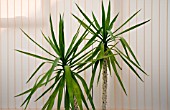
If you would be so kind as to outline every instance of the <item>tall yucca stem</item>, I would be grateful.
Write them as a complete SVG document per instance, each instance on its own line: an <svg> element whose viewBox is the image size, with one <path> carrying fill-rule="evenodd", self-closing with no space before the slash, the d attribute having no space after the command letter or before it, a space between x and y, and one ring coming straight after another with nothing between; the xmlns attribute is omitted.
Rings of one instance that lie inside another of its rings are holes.
<svg viewBox="0 0 170 110"><path fill-rule="evenodd" d="M77 100L75 96L74 97L74 110L79 110Z"/></svg>
<svg viewBox="0 0 170 110"><path fill-rule="evenodd" d="M106 110L107 98L107 60L105 57L103 64L103 71L102 72L103 78L102 91L103 89L102 94L102 110Z"/></svg>

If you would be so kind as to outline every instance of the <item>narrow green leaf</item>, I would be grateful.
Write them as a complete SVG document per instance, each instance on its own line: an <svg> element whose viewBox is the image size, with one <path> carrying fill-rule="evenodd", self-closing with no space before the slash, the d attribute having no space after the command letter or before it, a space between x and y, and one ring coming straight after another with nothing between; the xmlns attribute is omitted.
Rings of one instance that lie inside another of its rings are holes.
<svg viewBox="0 0 170 110"><path fill-rule="evenodd" d="M142 78L141 78L134 68L128 63L128 61L119 54L120 56L124 61L130 68L136 75L139 79L143 82Z"/></svg>
<svg viewBox="0 0 170 110"><path fill-rule="evenodd" d="M77 41L71 50L66 57L66 59L70 59L68 58L72 56L70 55L75 55L71 58L72 60L79 55L76 54L75 56L76 51L77 53L77 49L84 39L88 34L88 30L86 29L81 36ZM80 53L79 52L79 54L80 54ZM74 58L73 59L73 57L74 57Z"/></svg>
<svg viewBox="0 0 170 110"><path fill-rule="evenodd" d="M129 57L130 59L128 52L124 43L122 39L122 38L121 36L120 40L123 47L128 58Z"/></svg>
<svg viewBox="0 0 170 110"><path fill-rule="evenodd" d="M112 58L117 66L118 66L121 71L122 69L115 57L113 53L112 52L112 51L107 52L110 53L108 54L112 56L109 58Z"/></svg>
<svg viewBox="0 0 170 110"><path fill-rule="evenodd" d="M59 51L60 51L56 40L53 28L53 25L51 15L50 16L50 28L53 41L55 45L58 50Z"/></svg>
<svg viewBox="0 0 170 110"><path fill-rule="evenodd" d="M80 31L81 23L79 27L80 28L78 28L76 33L73 38L69 47L66 53L66 55L67 57L73 47L74 44L77 39L78 35Z"/></svg>
<svg viewBox="0 0 170 110"><path fill-rule="evenodd" d="M54 105L54 99L51 99L51 100L48 106L47 110L52 110L52 109Z"/></svg>
<svg viewBox="0 0 170 110"><path fill-rule="evenodd" d="M122 36L120 39L120 40L127 48L134 59L139 66L140 66L140 65L132 50L126 41ZM127 53L126 52L126 54L127 54Z"/></svg>
<svg viewBox="0 0 170 110"><path fill-rule="evenodd" d="M93 109L94 110L95 110L95 108L92 97L91 98L90 90L89 90L85 80L78 74L74 74L78 77L76 78L79 78L83 86L87 96L88 96L88 98Z"/></svg>
<svg viewBox="0 0 170 110"><path fill-rule="evenodd" d="M56 57L56 56L52 54L44 48L34 40L24 31L21 29L21 30L27 37L28 39L29 37L29 41L30 40L37 45L37 46L50 55L54 57Z"/></svg>
<svg viewBox="0 0 170 110"><path fill-rule="evenodd" d="M108 30L107 31L109 35L110 35L112 40L115 41L115 36L113 36L112 32Z"/></svg>
<svg viewBox="0 0 170 110"><path fill-rule="evenodd" d="M148 21L145 21L136 25L133 26L119 33L115 35L115 37L127 32L132 30L140 26L145 24L146 23L150 21L151 20L146 20Z"/></svg>
<svg viewBox="0 0 170 110"><path fill-rule="evenodd" d="M98 30L92 22L88 17L80 8L76 3L76 5L77 7L81 13L85 18L93 27L96 31Z"/></svg>
<svg viewBox="0 0 170 110"><path fill-rule="evenodd" d="M89 27L92 25L89 26L84 22L78 18L78 17L73 14L72 14L78 21L84 28L89 30L92 34L95 34L95 31L91 28Z"/></svg>
<svg viewBox="0 0 170 110"><path fill-rule="evenodd" d="M83 102L87 109L88 110L89 110L89 108L85 98L83 94L82 90L80 91L81 93L81 98Z"/></svg>
<svg viewBox="0 0 170 110"><path fill-rule="evenodd" d="M83 48L82 48L80 52L82 52L91 46L93 46L91 45L95 42L94 41L100 32L101 31L101 27L97 32L97 33L94 34L96 35L93 35Z"/></svg>
<svg viewBox="0 0 170 110"><path fill-rule="evenodd" d="M140 10L135 13L128 19L118 28L113 32L113 34L119 30L120 29L126 24L134 17L140 12Z"/></svg>
<svg viewBox="0 0 170 110"><path fill-rule="evenodd" d="M105 13L103 1L102 2L102 21L103 33L103 38L106 38L106 30L105 17Z"/></svg>
<svg viewBox="0 0 170 110"><path fill-rule="evenodd" d="M117 47L116 50L117 48L116 52L120 55L123 55L126 59L136 67L146 75L147 75L145 71L140 68L140 66L139 66L134 62L125 55L124 56L124 52L123 54ZM117 50L118 50L118 51L117 52Z"/></svg>
<svg viewBox="0 0 170 110"><path fill-rule="evenodd" d="M19 94L14 97L18 97L26 94L32 91L33 88L29 89L25 91L20 94ZM41 87L46 84L44 83L39 86L40 87ZM54 77L50 79L50 81L54 79L56 77Z"/></svg>
<svg viewBox="0 0 170 110"><path fill-rule="evenodd" d="M59 47L57 46L56 48L55 43L54 45L51 39L46 37L42 31L41 32L42 34L45 39L50 46L51 46L58 56L61 56Z"/></svg>
<svg viewBox="0 0 170 110"><path fill-rule="evenodd" d="M40 95L35 101L37 101L41 98L54 87L56 83L53 84Z"/></svg>
<svg viewBox="0 0 170 110"><path fill-rule="evenodd" d="M100 62L100 66L99 73L97 81L97 86L99 84L99 80L100 80L101 73L103 66L104 59L101 59Z"/></svg>
<svg viewBox="0 0 170 110"><path fill-rule="evenodd" d="M26 94L30 92L31 92L32 88L30 89L29 89L20 94L19 94L14 97L18 97Z"/></svg>
<svg viewBox="0 0 170 110"><path fill-rule="evenodd" d="M41 85L47 76L48 75L44 75L43 77L36 85L36 82L33 88L32 88L30 93L21 105L22 107L25 103L26 104L25 109L26 109L29 103L32 96L35 92Z"/></svg>
<svg viewBox="0 0 170 110"><path fill-rule="evenodd" d="M127 95L125 88L119 75L117 71L117 69L115 63L115 59L114 61L113 57L110 57L111 62L112 66L113 69L118 80L125 94Z"/></svg>
<svg viewBox="0 0 170 110"><path fill-rule="evenodd" d="M44 105L42 109L42 110L46 110L47 107L49 103L49 99Z"/></svg>
<svg viewBox="0 0 170 110"><path fill-rule="evenodd" d="M63 92L65 81L64 77L63 77L61 82L61 86L59 88L58 101L58 105L57 106L58 110L60 109L61 105L62 98Z"/></svg>
<svg viewBox="0 0 170 110"><path fill-rule="evenodd" d="M65 101L64 105L66 110L69 110L70 106L70 101L69 97L68 88L66 87L65 97ZM60 110L59 108L58 110Z"/></svg>
<svg viewBox="0 0 170 110"><path fill-rule="evenodd" d="M64 58L65 50L65 46L64 33L64 24L63 17L62 19L60 14L59 28L59 41L60 49L62 50L60 50L62 54L63 59Z"/></svg>
<svg viewBox="0 0 170 110"><path fill-rule="evenodd" d="M90 80L90 84L89 91L91 91L91 89L92 89L95 76L98 64L99 64L99 60L95 62L94 67L92 70L92 75Z"/></svg>
<svg viewBox="0 0 170 110"><path fill-rule="evenodd" d="M109 0L109 4L108 9L106 20L106 26L107 28L105 29L109 29L110 17L111 13L110 15L111 11L111 5L110 0Z"/></svg>
<svg viewBox="0 0 170 110"><path fill-rule="evenodd" d="M113 28L113 24L114 24L119 14L119 12L113 19L110 24L108 30L111 30Z"/></svg>
<svg viewBox="0 0 170 110"><path fill-rule="evenodd" d="M27 83L32 79L32 78L38 71L45 63L44 61L43 63L41 63L31 76L28 80Z"/></svg>
<svg viewBox="0 0 170 110"><path fill-rule="evenodd" d="M58 62L60 58L56 58L53 63L52 66L46 74L48 75L46 82L46 86L47 84L48 83L50 78L51 78L51 76L54 71L55 67L56 67Z"/></svg>
<svg viewBox="0 0 170 110"><path fill-rule="evenodd" d="M47 102L49 101L48 107L47 110L52 110L52 109L54 105L54 101L59 90L59 88L61 85L62 80L60 80L60 81L56 87L52 94L49 98Z"/></svg>
<svg viewBox="0 0 170 110"><path fill-rule="evenodd" d="M66 81L66 85L68 89L68 91L70 102L74 110L74 105L73 92L73 83L72 85L73 81L71 74L71 71L69 66L64 66L65 73Z"/></svg>
<svg viewBox="0 0 170 110"><path fill-rule="evenodd" d="M93 19L97 28L100 29L100 26L93 12L92 13Z"/></svg>
<svg viewBox="0 0 170 110"><path fill-rule="evenodd" d="M98 54L99 50L100 46L98 49L97 47L90 57L88 57L85 61L81 62L77 62L76 65L79 65L73 70L80 69L83 67L84 67L84 66L86 63L94 61L93 58L96 58L94 57Z"/></svg>
<svg viewBox="0 0 170 110"><path fill-rule="evenodd" d="M74 92L73 93L77 100L78 105L80 109L81 110L83 110L82 102L81 97L81 92L79 91L81 91L78 85L78 83L75 83L78 81L74 81L77 79L75 77L72 81L73 86L73 90Z"/></svg>
<svg viewBox="0 0 170 110"><path fill-rule="evenodd" d="M90 57L93 53L92 51L95 49L93 49L89 51L79 57L71 62L70 65L73 65L70 67L73 67L77 65L79 63L83 62Z"/></svg>
<svg viewBox="0 0 170 110"><path fill-rule="evenodd" d="M91 46L93 45L91 44L93 44L95 39L97 36L97 35L100 31L100 30L92 37L91 38L81 50L75 55L73 56L76 57L80 54L86 50ZM92 58L96 55L95 52L99 50L97 49L94 53L93 55L92 53L92 56L88 58L85 62L87 62L88 61L92 59L90 58ZM99 45L100 45L100 44L99 43Z"/></svg>
<svg viewBox="0 0 170 110"><path fill-rule="evenodd" d="M52 60L47 58L34 54L27 52L22 51L20 50L15 50L19 52L27 55L30 56L40 59L50 61L54 61Z"/></svg>

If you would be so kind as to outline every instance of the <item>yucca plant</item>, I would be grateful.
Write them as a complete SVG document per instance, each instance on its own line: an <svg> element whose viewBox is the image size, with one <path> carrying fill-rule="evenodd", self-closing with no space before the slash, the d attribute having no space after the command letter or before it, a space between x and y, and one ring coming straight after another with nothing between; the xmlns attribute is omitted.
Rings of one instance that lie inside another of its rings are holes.
<svg viewBox="0 0 170 110"><path fill-rule="evenodd" d="M134 67L138 68L141 71L145 74L146 74L144 70L142 70L137 59L134 54L132 50L127 42L121 35L132 30L137 28L137 27L141 26L150 21L150 20L145 21L141 23L135 25L131 27L120 32L117 32L133 18L138 14L140 10L135 13L121 25L116 29L114 31L112 28L118 17L119 13L112 19L111 18L111 5L109 0L109 3L108 8L107 15L106 15L103 3L103 0L102 3L102 24L100 25L95 16L93 12L92 13L92 18L94 19L90 19L82 10L77 4L77 6L80 12L88 23L88 24L73 14L73 15L82 25L85 29L89 29L88 30L91 34L96 35L96 32L95 31L101 30L99 34L97 34L99 36L96 36L96 40L98 43L98 44L92 55L94 57L103 57L103 59L98 60L95 62L90 83L90 85L89 89L91 90L91 88L92 88L95 76L97 67L100 66L100 69L97 82L99 81L101 74L101 70L102 72L102 80L103 78L102 85L102 110L106 110L107 96L107 67L109 70L111 74L111 66L125 94L127 95L125 88L123 84L120 76L118 72L118 69L122 70L122 69L117 59L118 57L116 56L119 56L125 64L127 64L131 70L135 73L140 80L143 81ZM123 50L120 50L117 44L120 43L123 48ZM105 58L102 56L108 56L108 55L111 57ZM91 26L90 28L88 25L89 23ZM131 59L133 58L134 60ZM86 62L88 61L87 59Z"/></svg>
<svg viewBox="0 0 170 110"><path fill-rule="evenodd" d="M92 59L91 55L93 51L93 49L89 50L88 48L95 42L94 39L96 38L97 34L100 30L92 37L91 38L84 46L81 45L83 41L89 33L86 29L80 37L79 35L81 24L78 29L76 33L72 39L68 49L65 48L64 29L64 25L63 16L62 18L60 14L59 29L59 38L57 42L55 35L55 34L53 30L52 20L50 15L50 22L51 36L53 37L46 37L42 31L42 35L50 46L54 52L56 54L54 54L47 50L34 40L27 34L21 29L22 31L27 37L30 40L34 43L41 49L50 55L52 57L46 57L32 53L27 52L20 50L15 50L17 51L24 54L34 57L43 61L37 68L35 71L28 80L27 83L28 83L45 64L49 64L52 66L46 72L40 75L39 76L36 81L32 88L31 88L24 92L16 96L28 95L24 101L21 106L25 105L25 109L26 109L30 101L30 100L36 91L40 88L45 86L45 88L47 84L51 83L50 87L49 87L34 101L37 101L42 98L42 97L48 93L50 93L51 94L42 109L43 110L52 110L56 98L58 99L57 108L59 110L61 105L62 99L63 99L65 103L64 105L66 110L70 109L74 110L78 109L83 110L83 103L88 110L89 108L87 101L84 95L86 95L93 109L95 109L91 95L85 80L83 78L80 74L83 71L88 68L93 64L99 59L92 60L88 62L85 62L85 59ZM83 89L85 92L85 94L83 93ZM84 53L85 51L85 54L81 54ZM82 86L79 85L81 84Z"/></svg>

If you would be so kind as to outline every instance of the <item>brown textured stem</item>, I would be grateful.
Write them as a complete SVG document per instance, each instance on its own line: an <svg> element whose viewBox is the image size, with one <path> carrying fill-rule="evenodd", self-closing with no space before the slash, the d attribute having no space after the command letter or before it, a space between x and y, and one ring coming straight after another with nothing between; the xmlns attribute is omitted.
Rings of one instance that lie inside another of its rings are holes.
<svg viewBox="0 0 170 110"><path fill-rule="evenodd" d="M106 110L107 98L107 59L104 59L103 66L103 73L102 71L103 78L102 91L102 110Z"/></svg>
<svg viewBox="0 0 170 110"><path fill-rule="evenodd" d="M74 99L74 110L79 110L77 100L75 96Z"/></svg>

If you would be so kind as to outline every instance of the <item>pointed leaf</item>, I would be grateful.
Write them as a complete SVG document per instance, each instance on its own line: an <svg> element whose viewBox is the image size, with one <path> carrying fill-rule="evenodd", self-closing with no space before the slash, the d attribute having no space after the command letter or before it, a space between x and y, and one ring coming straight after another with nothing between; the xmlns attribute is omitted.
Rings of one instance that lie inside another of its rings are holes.
<svg viewBox="0 0 170 110"><path fill-rule="evenodd" d="M74 108L74 104L73 93L73 83L72 85L73 81L71 74L71 71L69 66L64 66L65 73L66 81L66 85L68 89L68 91L70 102L73 108Z"/></svg>
<svg viewBox="0 0 170 110"><path fill-rule="evenodd" d="M59 51L59 49L55 36L53 28L52 19L50 14L50 26L52 38L55 45L58 51Z"/></svg>
<svg viewBox="0 0 170 110"><path fill-rule="evenodd" d="M111 9L111 5L110 0L109 1L108 12L107 13L106 24L107 30L109 28L110 18Z"/></svg>
<svg viewBox="0 0 170 110"><path fill-rule="evenodd" d="M81 13L85 18L93 27L96 31L98 30L94 25L87 15L83 12L77 4L76 5L77 7Z"/></svg>
<svg viewBox="0 0 170 110"><path fill-rule="evenodd" d="M46 82L46 86L47 84L48 83L50 78L51 78L51 76L54 71L55 67L56 67L58 62L60 58L56 58L53 63L52 66L46 74L48 74L48 76Z"/></svg>
<svg viewBox="0 0 170 110"><path fill-rule="evenodd" d="M92 13L93 19L97 28L100 29L100 26L93 12Z"/></svg>
<svg viewBox="0 0 170 110"><path fill-rule="evenodd" d="M21 30L27 37L28 39L29 37L29 41L30 40L37 45L37 46L50 55L54 57L56 57L56 56L52 54L44 48L34 40L26 33L21 29Z"/></svg>
<svg viewBox="0 0 170 110"><path fill-rule="evenodd" d="M122 36L120 39L120 40L127 48L134 59L139 66L140 66L140 65L132 50L126 41ZM127 52L126 53L127 55Z"/></svg>
<svg viewBox="0 0 170 110"><path fill-rule="evenodd" d="M58 103L57 108L60 109L61 105L62 98L63 92L65 81L64 76L61 82L61 86L59 88L58 101Z"/></svg>
<svg viewBox="0 0 170 110"><path fill-rule="evenodd" d="M35 71L28 80L27 83L32 79L32 78L38 71L45 63L44 61L43 63L41 63Z"/></svg>
<svg viewBox="0 0 170 110"><path fill-rule="evenodd" d="M140 10L135 13L128 19L118 28L113 32L113 34L119 30L120 29L126 24L134 17L140 12Z"/></svg>
<svg viewBox="0 0 170 110"><path fill-rule="evenodd" d="M61 53L62 53L62 57L64 57L65 51L65 46L64 33L64 24L63 17L62 19L60 14L59 28L59 45Z"/></svg>
<svg viewBox="0 0 170 110"><path fill-rule="evenodd" d="M55 43L54 45L51 39L46 37L42 31L41 32L43 36L47 42L49 45L50 43L50 45L57 54L57 55L61 56L60 53L59 47L57 46L56 48Z"/></svg>
<svg viewBox="0 0 170 110"><path fill-rule="evenodd" d="M96 61L94 65L94 68L92 70L92 75L90 80L90 84L89 91L91 91L91 89L92 89L95 76L98 64L99 64L99 61Z"/></svg>
<svg viewBox="0 0 170 110"><path fill-rule="evenodd" d="M113 69L118 80L125 94L127 95L125 88L119 75L117 71L117 70L114 59L112 58L114 57L110 57L111 62L112 66Z"/></svg>
<svg viewBox="0 0 170 110"><path fill-rule="evenodd" d="M30 56L40 59L50 61L54 61L52 60L47 58L34 54L27 52L22 51L20 50L15 50L19 52L27 55Z"/></svg>
<svg viewBox="0 0 170 110"><path fill-rule="evenodd" d="M114 24L119 14L120 13L118 13L111 22L109 26L108 30L111 30L113 28L113 24Z"/></svg>
<svg viewBox="0 0 170 110"><path fill-rule="evenodd" d="M103 38L106 38L106 30L105 17L105 13L103 1L102 2L102 21L103 33Z"/></svg>
<svg viewBox="0 0 170 110"><path fill-rule="evenodd" d="M145 24L146 23L150 21L151 20L146 20L148 21L145 21L136 25L133 26L119 33L115 35L115 37L127 32L132 30L140 26Z"/></svg>
<svg viewBox="0 0 170 110"><path fill-rule="evenodd" d="M93 109L94 110L95 110L95 108L92 97L91 98L90 90L89 90L85 80L78 74L74 74L78 77L76 78L79 78L83 86L87 96L88 96L88 98Z"/></svg>

